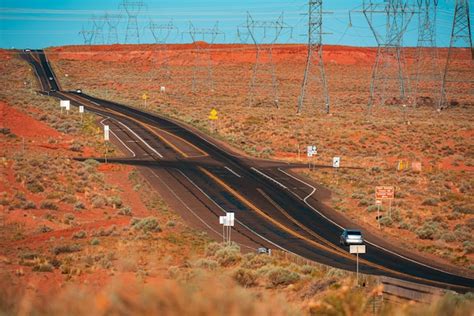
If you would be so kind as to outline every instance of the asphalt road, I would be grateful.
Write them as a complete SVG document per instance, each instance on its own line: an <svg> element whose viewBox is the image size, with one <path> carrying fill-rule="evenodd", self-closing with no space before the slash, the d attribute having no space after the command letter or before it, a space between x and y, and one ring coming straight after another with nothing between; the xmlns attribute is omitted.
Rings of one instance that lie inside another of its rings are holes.
<svg viewBox="0 0 474 316"><path fill-rule="evenodd" d="M410 281L463 292L470 291L474 288L474 280L456 270L407 251L372 234L323 204L320 198L327 194L324 189L290 172L292 166L282 163L256 160L240 156L216 141L193 128L171 119L120 104L100 99L81 93L62 91L44 53L40 50L21 54L34 68L44 93L60 99L70 99L73 106L83 105L86 110L98 114L104 118L100 123L111 125L112 140L128 157L111 161L136 165L146 178L183 217L198 227L204 229L216 238L222 238L222 228L217 219L226 212L235 212L236 224L233 230L233 237L244 249L253 250L260 246L284 250L312 260L346 270L354 271L356 267L356 257L348 253L348 247L339 246L339 237L344 227L362 229L366 241L367 253L359 256L359 268L362 273L389 276Z"/></svg>

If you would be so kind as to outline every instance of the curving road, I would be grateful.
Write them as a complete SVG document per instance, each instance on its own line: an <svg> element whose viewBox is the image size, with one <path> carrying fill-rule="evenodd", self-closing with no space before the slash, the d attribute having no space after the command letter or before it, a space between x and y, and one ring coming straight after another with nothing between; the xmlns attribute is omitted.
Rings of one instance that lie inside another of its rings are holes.
<svg viewBox="0 0 474 316"><path fill-rule="evenodd" d="M356 267L354 255L349 255L347 247L339 246L339 238L343 227L357 228L354 223L321 203L321 198L327 195L327 191L294 174L290 170L294 166L283 163L251 159L237 155L231 150L195 129L177 121L120 104L80 93L62 91L43 51L35 50L21 55L34 67L43 92L59 99L69 99L74 106L83 105L87 111L93 112L103 117L101 123L110 125L112 141L126 154L126 158L111 161L136 165L145 177L182 216L196 226L204 229L216 238L222 238L222 228L217 219L226 212L235 212L236 222L232 236L243 248L254 249L260 246L284 250L312 260L339 268L354 271ZM361 273L387 276L461 292L473 291L474 280L456 271L405 250L363 230L366 241L367 253L359 257Z"/></svg>

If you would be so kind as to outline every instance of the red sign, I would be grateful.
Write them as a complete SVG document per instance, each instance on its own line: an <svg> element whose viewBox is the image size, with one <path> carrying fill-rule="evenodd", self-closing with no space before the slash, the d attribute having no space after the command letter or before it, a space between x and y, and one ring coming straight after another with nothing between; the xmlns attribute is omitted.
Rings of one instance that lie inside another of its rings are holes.
<svg viewBox="0 0 474 316"><path fill-rule="evenodd" d="M392 186L377 186L375 189L375 199L377 200L390 199L394 199L394 187Z"/></svg>

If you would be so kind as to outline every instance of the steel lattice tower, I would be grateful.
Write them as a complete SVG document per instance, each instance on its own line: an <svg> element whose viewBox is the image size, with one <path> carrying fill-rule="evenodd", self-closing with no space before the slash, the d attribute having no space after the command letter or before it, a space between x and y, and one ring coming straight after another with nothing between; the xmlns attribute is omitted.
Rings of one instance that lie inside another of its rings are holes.
<svg viewBox="0 0 474 316"><path fill-rule="evenodd" d="M117 29L118 25L119 24L121 19L121 15L119 14L114 14L106 13L104 17L108 26L107 44L112 44L119 43L118 33Z"/></svg>
<svg viewBox="0 0 474 316"><path fill-rule="evenodd" d="M431 97L433 104L437 104L434 96L439 90L441 79L441 74L438 65L438 57L436 41L436 21L438 0L417 0L419 18L418 25L418 37L415 67L414 89L413 93L415 106L423 103Z"/></svg>
<svg viewBox="0 0 474 316"><path fill-rule="evenodd" d="M128 17L125 40L125 43L140 43L140 32L138 24L138 16L142 10L146 7L145 3L142 1L135 1L123 0L121 5L127 14Z"/></svg>
<svg viewBox="0 0 474 316"><path fill-rule="evenodd" d="M91 45L92 43L93 38L95 33L94 30L85 30L83 25L81 32L80 30L79 34L83 36L84 45Z"/></svg>
<svg viewBox="0 0 474 316"><path fill-rule="evenodd" d="M406 0L384 0L383 3L374 3L372 0L364 1L362 11L372 31L378 46L376 60L373 67L368 106L369 114L376 103L385 104L389 92L392 98L397 98L404 103L407 95L407 79L404 73L404 60L402 54L402 39L408 25L415 12L415 8L408 4ZM383 15L386 19L385 35L381 29L383 28L378 27L374 16ZM391 87L393 91L386 91L390 89ZM390 86L391 82L394 87Z"/></svg>
<svg viewBox="0 0 474 316"><path fill-rule="evenodd" d="M194 46L195 61L193 67L192 90L194 93L198 87L198 80L201 79L208 88L208 90L212 92L214 88L212 65L211 52L210 48L215 42L219 36L223 36L225 39L225 33L219 30L219 25L217 21L213 28L197 28L189 21L189 29L187 33L190 37Z"/></svg>
<svg viewBox="0 0 474 316"><path fill-rule="evenodd" d="M104 37L103 30L105 23L104 18L101 16L96 16L98 17L93 16L92 19L92 20L94 27L94 34L93 43L96 44L104 44Z"/></svg>
<svg viewBox="0 0 474 316"><path fill-rule="evenodd" d="M172 21L166 24L158 25L150 21L149 28L152 34L156 44L158 44L156 49L153 53L152 61L153 65L152 64L153 70L157 68L158 60L159 62L159 68L158 66L159 74L158 79L162 82L167 80L171 80L171 73L169 65L169 58L167 55L167 46L166 44L169 38L173 33L178 34L179 30L173 23ZM155 77L155 73L151 76Z"/></svg>
<svg viewBox="0 0 474 316"><path fill-rule="evenodd" d="M278 84L276 76L275 65L273 61L273 50L274 44L278 41L283 30L288 30L292 33L293 28L283 21L283 14L275 21L255 21L249 13L247 13L247 19L245 24L238 27L238 33L240 37L244 35L251 39L256 49L256 57L249 89L249 106L254 106L256 102L256 96L259 96L258 104L265 103L266 99L263 95L265 94L265 90L269 86L268 81L270 81L271 98L271 102L278 108Z"/></svg>
<svg viewBox="0 0 474 316"><path fill-rule="evenodd" d="M303 79L300 96L298 102L298 108L297 112L300 113L303 108L306 94L310 84L309 80L318 82L319 80L324 100L326 113L329 113L330 109L329 98L327 87L326 77L322 55L322 17L323 13L322 8L322 0L308 2L308 16L309 20L308 25L308 34L307 55L306 66Z"/></svg>
<svg viewBox="0 0 474 316"><path fill-rule="evenodd" d="M439 109L447 107L447 84L450 83L455 82L459 83L457 92L460 94L467 92L472 96L474 93L474 52L472 44L472 38L469 11L469 2L466 0L456 0L451 37L446 64L444 70L443 77L440 100L439 101ZM470 60L467 67L459 55L461 47L467 47L469 50L468 55L469 53ZM466 84L468 85L466 90Z"/></svg>

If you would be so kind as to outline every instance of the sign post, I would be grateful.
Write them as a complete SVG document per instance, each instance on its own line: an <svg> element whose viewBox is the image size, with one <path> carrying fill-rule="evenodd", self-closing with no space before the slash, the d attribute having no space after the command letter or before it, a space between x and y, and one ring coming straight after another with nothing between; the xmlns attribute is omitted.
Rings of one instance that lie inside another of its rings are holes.
<svg viewBox="0 0 474 316"><path fill-rule="evenodd" d="M317 146L313 145L309 145L308 147L307 145L307 151L308 163L308 167L311 172L311 167L312 159L317 153ZM313 163L313 168L314 166L314 161Z"/></svg>
<svg viewBox="0 0 474 316"><path fill-rule="evenodd" d="M142 98L144 101L144 106L146 110L147 107L147 99L149 98L147 94L148 93L144 93L142 96Z"/></svg>
<svg viewBox="0 0 474 316"><path fill-rule="evenodd" d="M394 187L392 186L376 186L375 191L375 200L380 202L379 209L382 202L384 200L389 200L389 218L391 218L391 209L392 201L394 198ZM379 223L379 227L380 229L380 225Z"/></svg>
<svg viewBox="0 0 474 316"><path fill-rule="evenodd" d="M216 109L214 108L212 108L210 112L209 117L208 117L211 122L211 132L216 130L215 122L218 120L218 113Z"/></svg>
<svg viewBox="0 0 474 316"><path fill-rule="evenodd" d="M83 116L84 110L84 106L80 105L79 107L79 111L81 118L81 125L83 122Z"/></svg>
<svg viewBox="0 0 474 316"><path fill-rule="evenodd" d="M358 257L359 259L359 254L365 254L366 252L366 246L364 245L350 245L350 252L351 254L355 253L356 255L356 271L357 285L359 285L359 262Z"/></svg>
<svg viewBox="0 0 474 316"><path fill-rule="evenodd" d="M70 100L60 100L61 115L62 113L62 109L65 108L65 110L69 113L68 111L70 110Z"/></svg>
<svg viewBox="0 0 474 316"><path fill-rule="evenodd" d="M220 216L219 219L219 223L224 226L223 227L223 243L228 242L230 245L231 239L231 227L234 226L235 220L235 213L231 212L226 212L226 216Z"/></svg>

